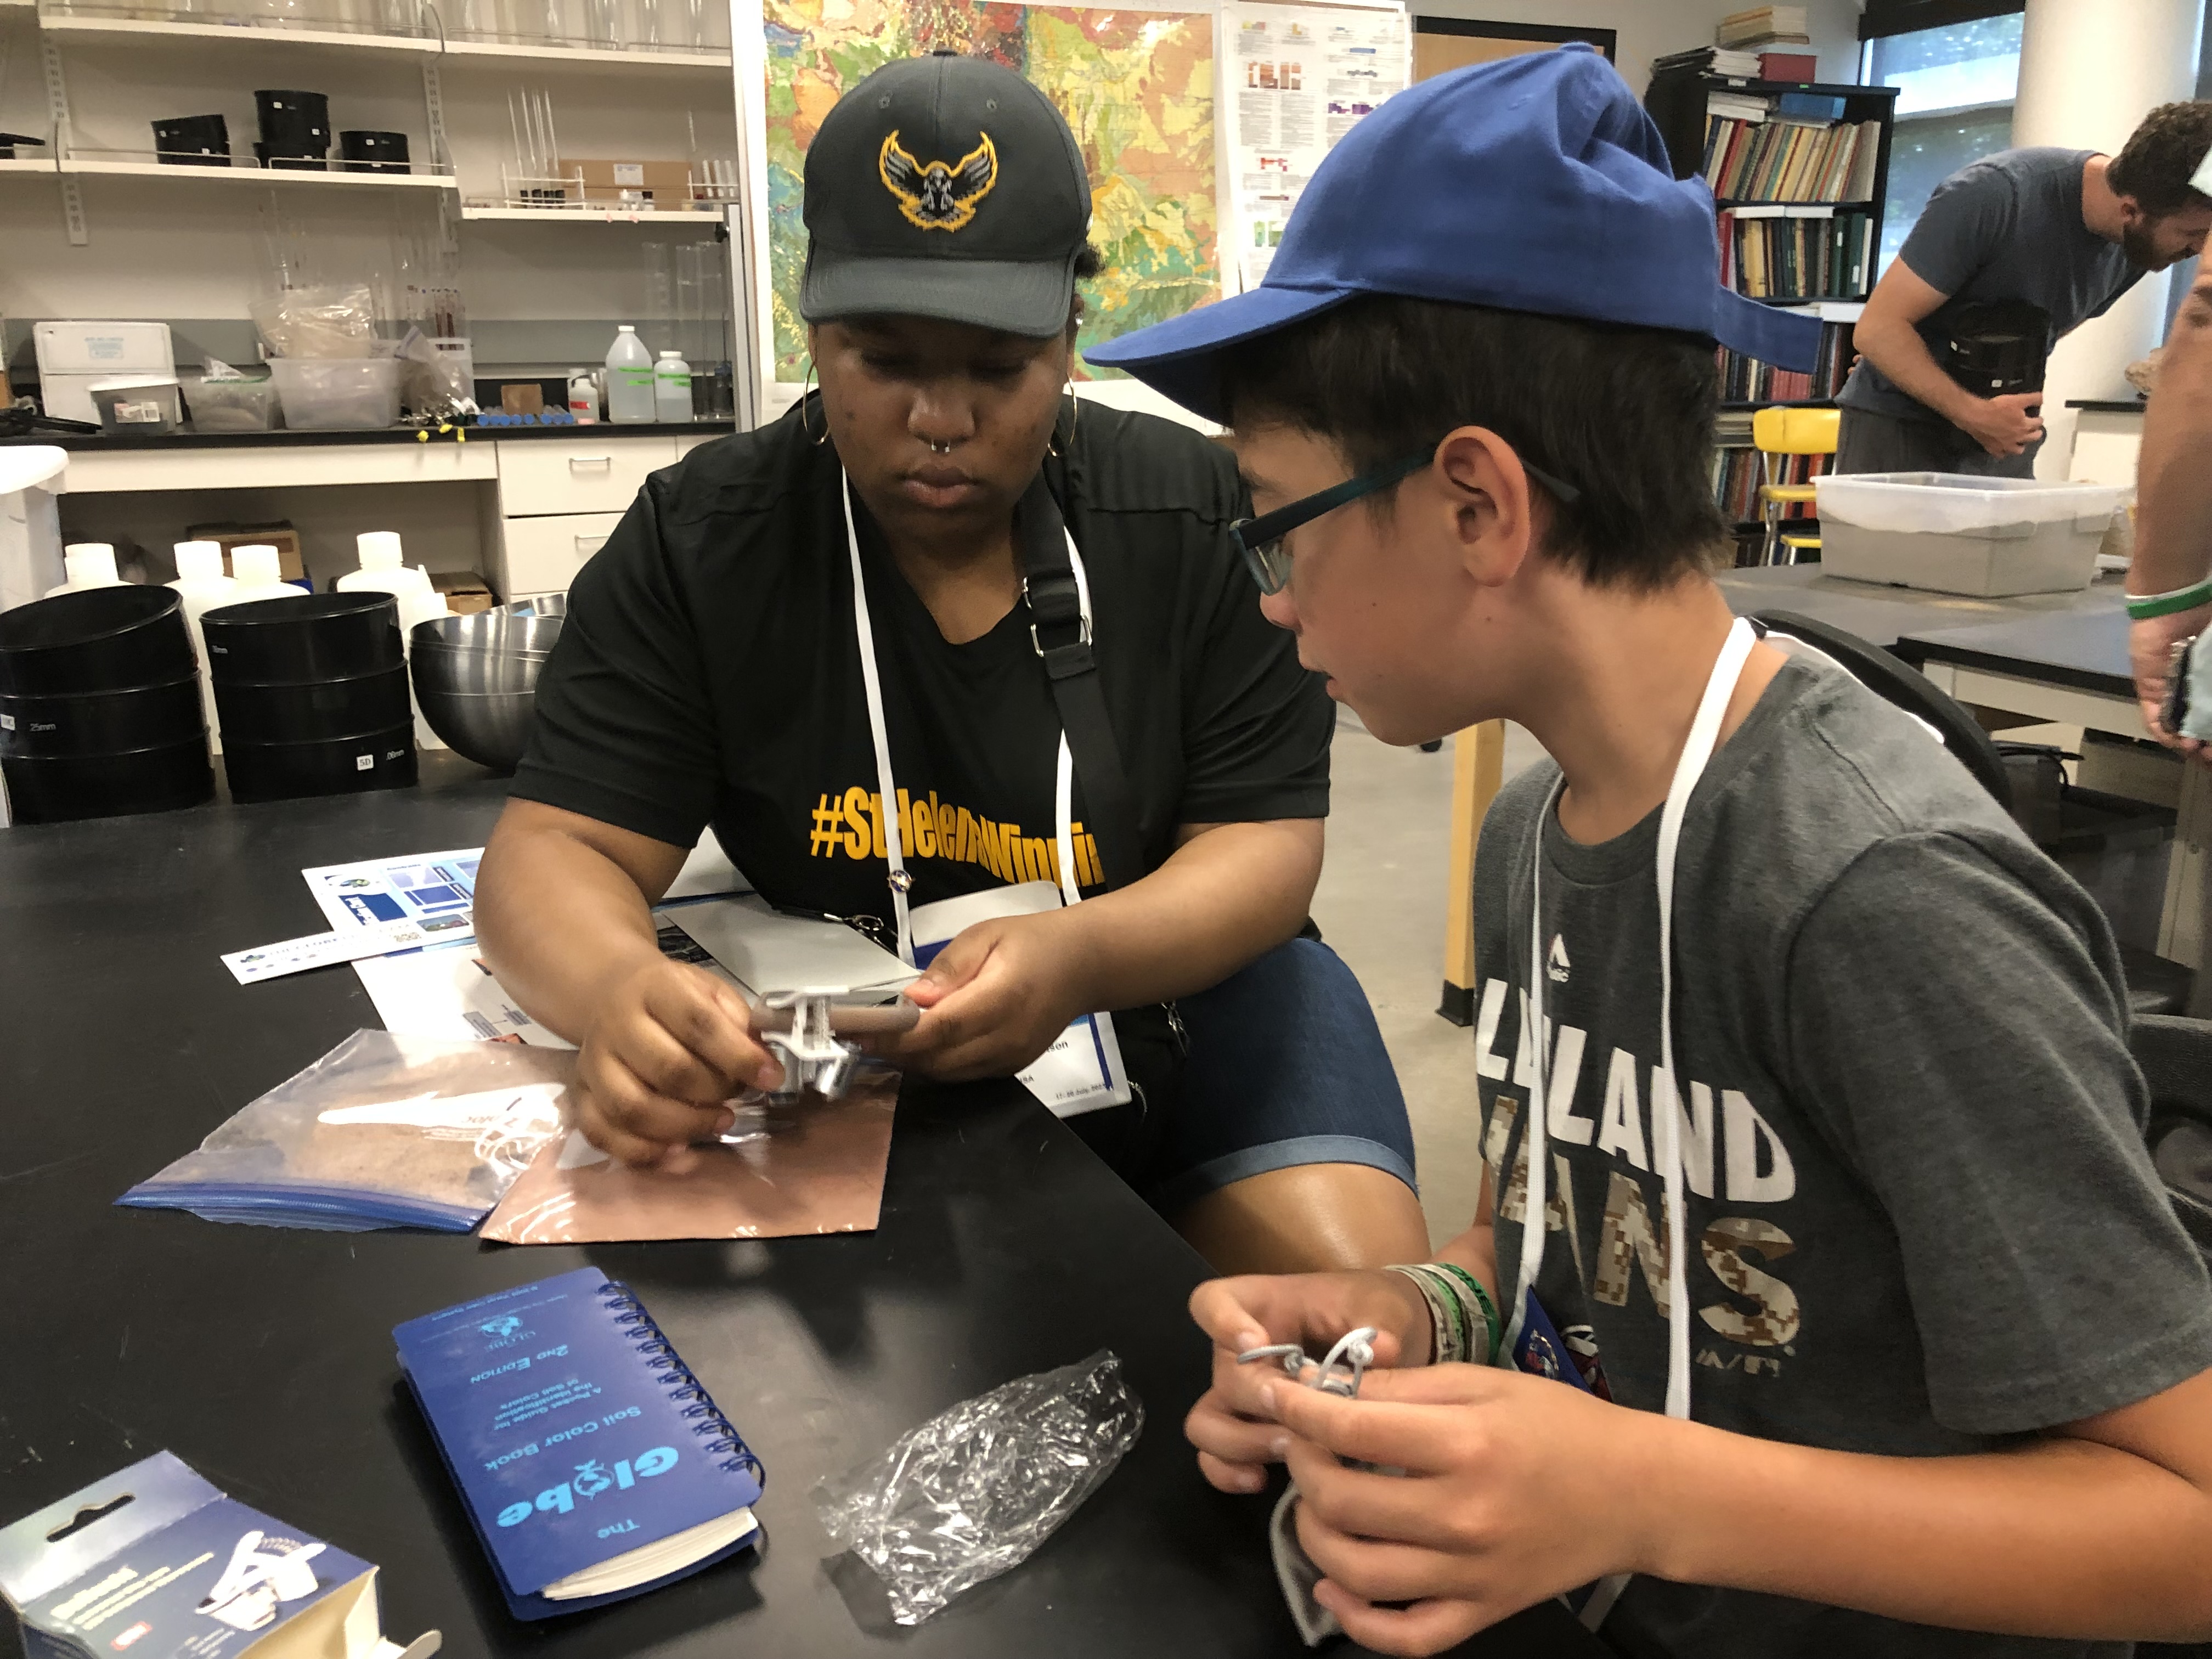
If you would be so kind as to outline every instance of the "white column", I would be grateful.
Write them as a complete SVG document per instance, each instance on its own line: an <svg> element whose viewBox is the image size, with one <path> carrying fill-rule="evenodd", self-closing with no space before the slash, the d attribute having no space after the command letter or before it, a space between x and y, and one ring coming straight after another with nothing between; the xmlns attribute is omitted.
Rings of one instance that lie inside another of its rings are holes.
<svg viewBox="0 0 2212 1659"><path fill-rule="evenodd" d="M2204 0L2027 0L2011 143L2017 147L2051 145L2117 153L2143 116L2160 104L2191 98L2196 80ZM2043 413L2049 435L2038 459L2039 477L2062 479L2067 476L2076 413L2063 407L2067 398L2124 398L2135 395L2123 376L2125 367L2160 343L2171 273L2146 274L2106 315L2085 324L2060 343L2048 365Z"/></svg>

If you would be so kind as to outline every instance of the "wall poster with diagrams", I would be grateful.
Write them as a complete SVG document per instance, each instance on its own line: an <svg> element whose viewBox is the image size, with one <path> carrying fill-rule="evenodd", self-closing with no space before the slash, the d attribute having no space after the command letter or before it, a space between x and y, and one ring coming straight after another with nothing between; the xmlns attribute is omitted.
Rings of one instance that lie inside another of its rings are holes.
<svg viewBox="0 0 2212 1659"><path fill-rule="evenodd" d="M1227 125L1231 199L1225 223L1239 284L1248 290L1263 280L1293 208L1320 161L1360 119L1410 82L1410 21L1401 8L1245 3L1243 0L1225 0L1223 11L1228 42L1223 70L1222 118Z"/></svg>

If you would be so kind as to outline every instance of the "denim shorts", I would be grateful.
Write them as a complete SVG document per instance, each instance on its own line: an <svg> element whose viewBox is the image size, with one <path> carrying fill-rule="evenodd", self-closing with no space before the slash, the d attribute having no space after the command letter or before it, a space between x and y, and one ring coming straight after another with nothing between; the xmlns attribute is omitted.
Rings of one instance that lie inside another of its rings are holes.
<svg viewBox="0 0 2212 1659"><path fill-rule="evenodd" d="M1339 956L1317 939L1300 937L1274 949L1218 985L1179 1000L1188 1052L1177 1066L1172 1058L1163 1018L1157 1038L1141 1018L1116 1016L1129 1075L1143 1093L1128 1105L1074 1116L1068 1125L1156 1207L1169 1214L1223 1187L1271 1170L1323 1162L1362 1164L1386 1171L1415 1188L1414 1148L1405 1102L1364 991Z"/></svg>

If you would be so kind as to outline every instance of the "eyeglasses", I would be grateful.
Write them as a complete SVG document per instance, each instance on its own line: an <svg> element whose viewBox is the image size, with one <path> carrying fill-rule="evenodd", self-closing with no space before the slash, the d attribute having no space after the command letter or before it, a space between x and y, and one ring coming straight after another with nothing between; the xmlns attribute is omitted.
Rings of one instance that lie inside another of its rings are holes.
<svg viewBox="0 0 2212 1659"><path fill-rule="evenodd" d="M1290 580L1291 564L1286 538L1290 532L1340 507L1392 487L1432 462L1434 451L1429 450L1396 460L1295 501L1261 517L1232 522L1228 532L1263 595L1280 592ZM1581 491L1522 459L1523 471L1565 505L1578 501Z"/></svg>

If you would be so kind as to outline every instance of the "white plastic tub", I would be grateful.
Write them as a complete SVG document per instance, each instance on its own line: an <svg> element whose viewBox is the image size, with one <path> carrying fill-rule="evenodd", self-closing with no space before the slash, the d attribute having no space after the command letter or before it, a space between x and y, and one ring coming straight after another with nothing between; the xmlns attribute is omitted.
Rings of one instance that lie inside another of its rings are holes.
<svg viewBox="0 0 2212 1659"><path fill-rule="evenodd" d="M293 358L271 360L270 366L287 427L300 429L375 429L395 426L399 416L402 363L395 358Z"/></svg>
<svg viewBox="0 0 2212 1659"><path fill-rule="evenodd" d="M2098 547L2125 492L2121 487L1927 472L1824 476L1815 480L1825 574L1983 598L2078 590L2094 580Z"/></svg>

